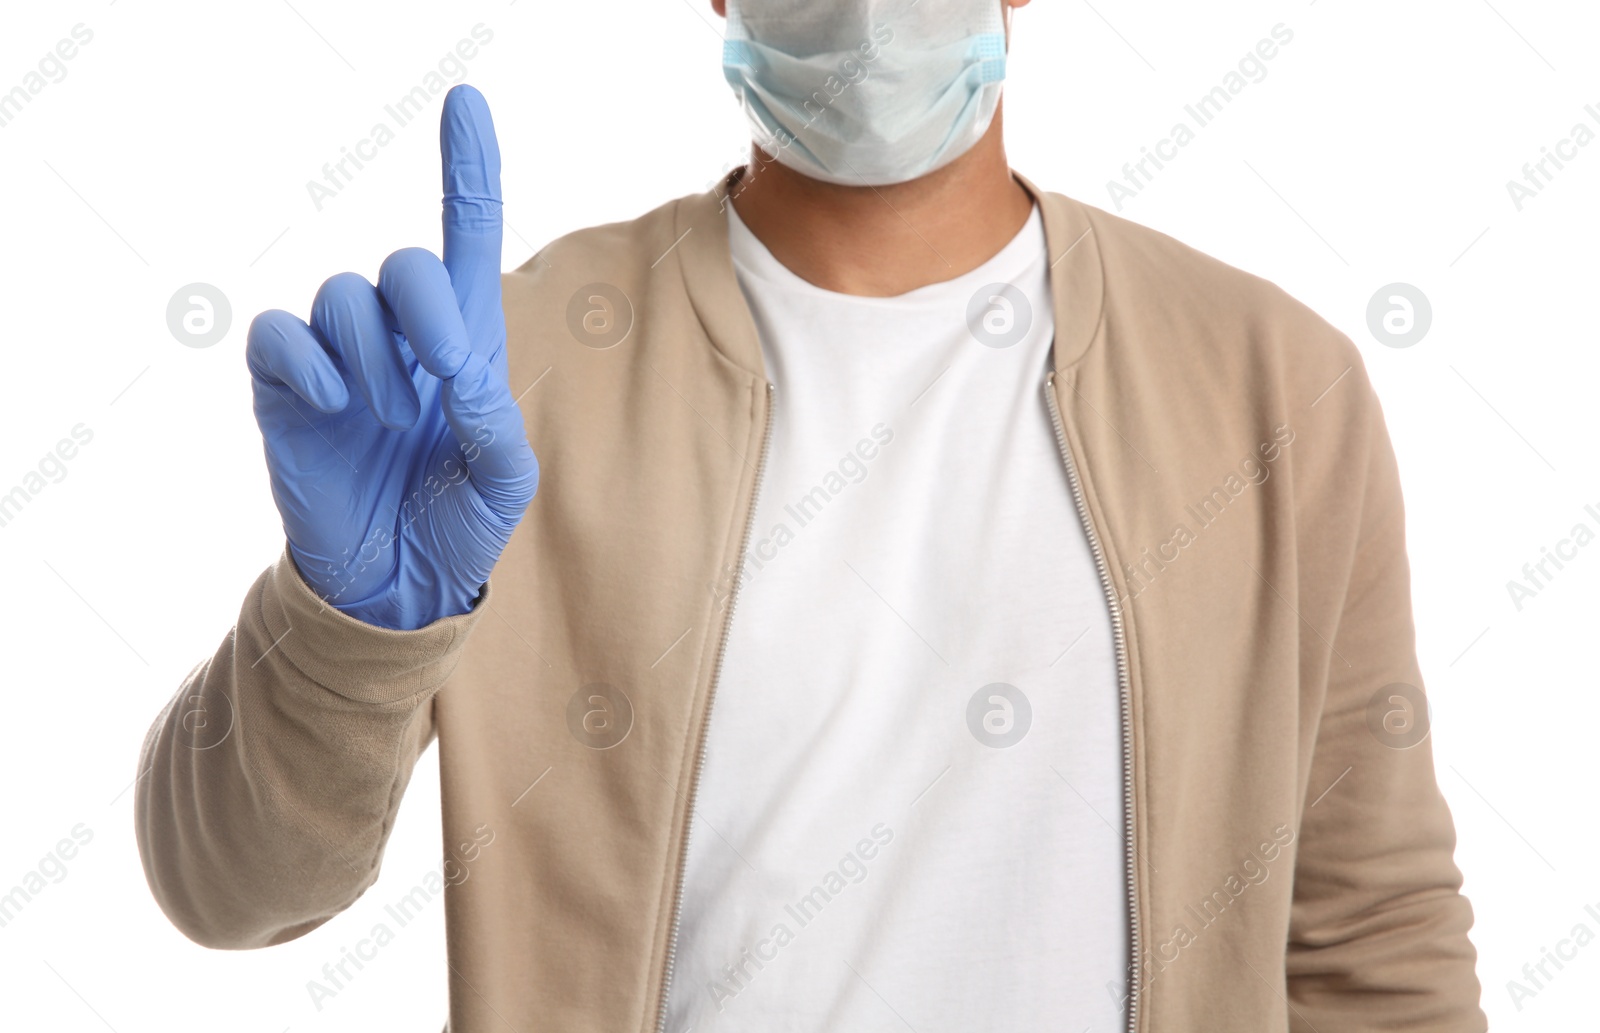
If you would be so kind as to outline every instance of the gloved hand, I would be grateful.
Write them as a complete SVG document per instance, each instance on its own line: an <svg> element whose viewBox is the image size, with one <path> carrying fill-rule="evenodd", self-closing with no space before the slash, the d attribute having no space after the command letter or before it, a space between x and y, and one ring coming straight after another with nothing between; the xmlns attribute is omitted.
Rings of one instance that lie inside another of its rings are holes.
<svg viewBox="0 0 1600 1033"><path fill-rule="evenodd" d="M470 609L537 489L538 465L508 383L500 277L502 218L499 151L487 103L476 89L460 84L444 98L440 136L443 176L443 262L422 247L396 250L381 265L377 287L351 271L325 281L313 302L310 324L281 309L262 312L250 326L246 353L273 492L295 564L319 595L355 618L384 627L410 630Z"/></svg>

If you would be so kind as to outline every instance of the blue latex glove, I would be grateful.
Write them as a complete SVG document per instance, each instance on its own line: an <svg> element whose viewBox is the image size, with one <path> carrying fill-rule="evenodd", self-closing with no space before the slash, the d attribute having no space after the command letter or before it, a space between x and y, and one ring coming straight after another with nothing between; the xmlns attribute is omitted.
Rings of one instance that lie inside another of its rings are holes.
<svg viewBox="0 0 1600 1033"><path fill-rule="evenodd" d="M337 608L365 622L407 631L471 608L536 490L539 469L508 381L500 276L502 217L499 151L487 103L477 89L461 84L450 91L443 104L440 138L443 173L443 262L423 248L401 249L383 261L377 287L355 272L327 279L314 300L310 324L281 309L261 313L251 324L246 352L274 499L280 510L291 556L308 584Z"/></svg>

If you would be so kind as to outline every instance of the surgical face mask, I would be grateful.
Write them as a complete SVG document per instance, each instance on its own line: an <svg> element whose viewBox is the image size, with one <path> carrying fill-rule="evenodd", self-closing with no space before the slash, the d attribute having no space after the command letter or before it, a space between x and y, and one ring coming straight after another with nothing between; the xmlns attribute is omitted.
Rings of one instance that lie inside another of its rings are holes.
<svg viewBox="0 0 1600 1033"><path fill-rule="evenodd" d="M757 145L792 169L817 179L845 185L881 185L909 181L944 166L971 148L989 127L999 99L1006 65L1006 41L1000 0L728 0L723 70L747 114Z"/></svg>

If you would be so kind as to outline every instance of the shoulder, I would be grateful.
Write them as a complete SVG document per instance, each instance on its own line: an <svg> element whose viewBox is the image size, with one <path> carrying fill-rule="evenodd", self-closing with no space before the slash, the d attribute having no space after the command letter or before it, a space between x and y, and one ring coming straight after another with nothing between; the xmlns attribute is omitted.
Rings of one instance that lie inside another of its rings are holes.
<svg viewBox="0 0 1600 1033"><path fill-rule="evenodd" d="M597 277L622 288L642 282L652 268L652 263L673 240L672 228L685 198L675 198L635 218L576 229L551 241L520 266L502 276L507 305L535 300L538 295L566 285L570 291Z"/></svg>
<svg viewBox="0 0 1600 1033"><path fill-rule="evenodd" d="M1211 256L1167 234L1062 195L1057 202L1071 206L1093 233L1103 277L1101 341L1118 352L1118 359L1149 371L1182 372L1182 382L1191 387L1210 386L1220 400L1276 394L1278 402L1298 408L1311 406L1337 380L1354 381L1357 408L1364 405L1370 389L1362 353L1349 336L1276 283Z"/></svg>
<svg viewBox="0 0 1600 1033"><path fill-rule="evenodd" d="M1167 234L1080 202L1074 202L1085 214L1097 238L1106 277L1108 304L1136 305L1147 313L1182 322L1198 331L1231 334L1246 331L1344 337L1322 317L1272 281L1222 261Z"/></svg>

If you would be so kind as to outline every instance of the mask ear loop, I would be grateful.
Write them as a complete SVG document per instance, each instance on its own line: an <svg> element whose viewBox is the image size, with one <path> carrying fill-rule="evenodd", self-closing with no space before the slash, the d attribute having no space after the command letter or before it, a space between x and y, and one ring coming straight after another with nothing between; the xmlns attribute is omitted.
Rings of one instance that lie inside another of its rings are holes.
<svg viewBox="0 0 1600 1033"><path fill-rule="evenodd" d="M1008 0L1000 0L1004 9L1004 28L1006 53L1009 54L1009 48L1012 14L1014 9Z"/></svg>

